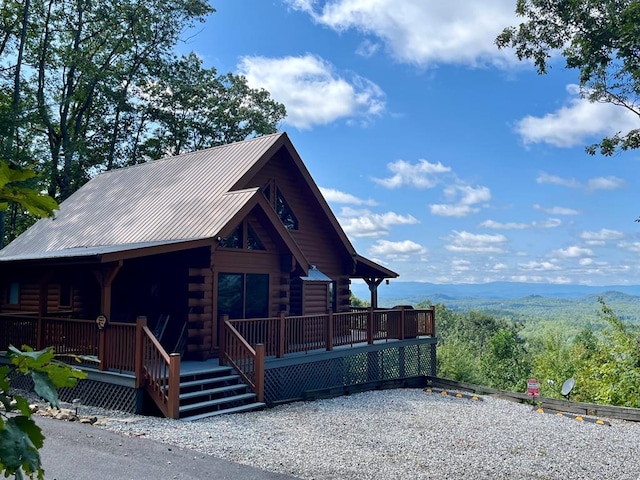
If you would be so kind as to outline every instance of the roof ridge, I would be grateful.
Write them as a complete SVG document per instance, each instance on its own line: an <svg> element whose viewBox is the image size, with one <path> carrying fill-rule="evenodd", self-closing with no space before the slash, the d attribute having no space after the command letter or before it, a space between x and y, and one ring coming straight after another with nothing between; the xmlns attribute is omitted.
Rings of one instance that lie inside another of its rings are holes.
<svg viewBox="0 0 640 480"><path fill-rule="evenodd" d="M180 159L178 158L197 153L207 152L223 148L228 148L235 145L243 143L245 144L251 142L271 137L286 135L286 132L276 132L276 133L261 135L244 140L229 143L210 147L204 149L191 151L178 154L179 155L166 156L158 159L145 161L146 162L126 166L104 171L99 173L93 178L109 174L115 172L129 170L135 168L166 161Z"/></svg>

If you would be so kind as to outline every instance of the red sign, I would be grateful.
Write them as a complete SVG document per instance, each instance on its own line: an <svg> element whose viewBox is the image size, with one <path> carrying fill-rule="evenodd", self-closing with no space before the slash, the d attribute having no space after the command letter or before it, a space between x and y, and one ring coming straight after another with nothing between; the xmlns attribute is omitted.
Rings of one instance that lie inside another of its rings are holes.
<svg viewBox="0 0 640 480"><path fill-rule="evenodd" d="M535 397L539 396L539 391L540 385L537 379L528 379L527 382L527 394L530 396Z"/></svg>

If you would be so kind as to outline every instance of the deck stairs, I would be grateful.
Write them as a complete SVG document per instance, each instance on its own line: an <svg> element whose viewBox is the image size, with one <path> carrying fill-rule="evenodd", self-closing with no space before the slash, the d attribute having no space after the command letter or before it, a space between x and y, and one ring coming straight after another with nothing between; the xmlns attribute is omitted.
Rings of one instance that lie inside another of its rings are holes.
<svg viewBox="0 0 640 480"><path fill-rule="evenodd" d="M251 411L264 408L265 404L256 400L256 396L242 380L232 367L224 366L208 366L202 365L201 367L181 368L180 385L179 418L186 421L191 421L218 415Z"/></svg>

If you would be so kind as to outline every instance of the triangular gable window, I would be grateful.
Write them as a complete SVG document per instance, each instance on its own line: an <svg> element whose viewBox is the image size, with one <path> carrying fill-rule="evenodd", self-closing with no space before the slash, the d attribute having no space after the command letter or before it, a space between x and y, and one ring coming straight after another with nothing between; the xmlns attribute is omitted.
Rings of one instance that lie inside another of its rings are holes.
<svg viewBox="0 0 640 480"><path fill-rule="evenodd" d="M289 205L284 198L279 188L276 188L276 212L278 216L281 220L286 228L290 230L298 230L298 221L296 217L293 213Z"/></svg>
<svg viewBox="0 0 640 480"><path fill-rule="evenodd" d="M261 241L251 226L250 226L245 222L240 225L226 238L219 237L219 246L226 248L234 248L238 249L245 248L251 250L265 250L264 244ZM242 241L246 237L246 243Z"/></svg>

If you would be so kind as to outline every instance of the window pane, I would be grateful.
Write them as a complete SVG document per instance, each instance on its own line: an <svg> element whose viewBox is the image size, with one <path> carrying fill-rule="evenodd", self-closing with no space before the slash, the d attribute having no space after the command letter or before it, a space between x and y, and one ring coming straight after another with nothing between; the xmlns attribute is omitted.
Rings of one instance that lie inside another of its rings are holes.
<svg viewBox="0 0 640 480"><path fill-rule="evenodd" d="M298 221L279 189L277 189L276 206L276 212L278 216L281 220L286 228L292 230L298 230Z"/></svg>
<svg viewBox="0 0 640 480"><path fill-rule="evenodd" d="M16 305L19 304L19 299L20 287L19 282L15 281L12 281L9 286L8 293L8 303L12 305Z"/></svg>
<svg viewBox="0 0 640 480"><path fill-rule="evenodd" d="M269 295L269 274L246 274L246 297L245 308L246 318L264 318L268 317Z"/></svg>
<svg viewBox="0 0 640 480"><path fill-rule="evenodd" d="M243 274L220 273L218 276L218 316L226 314L231 319L243 319Z"/></svg>

